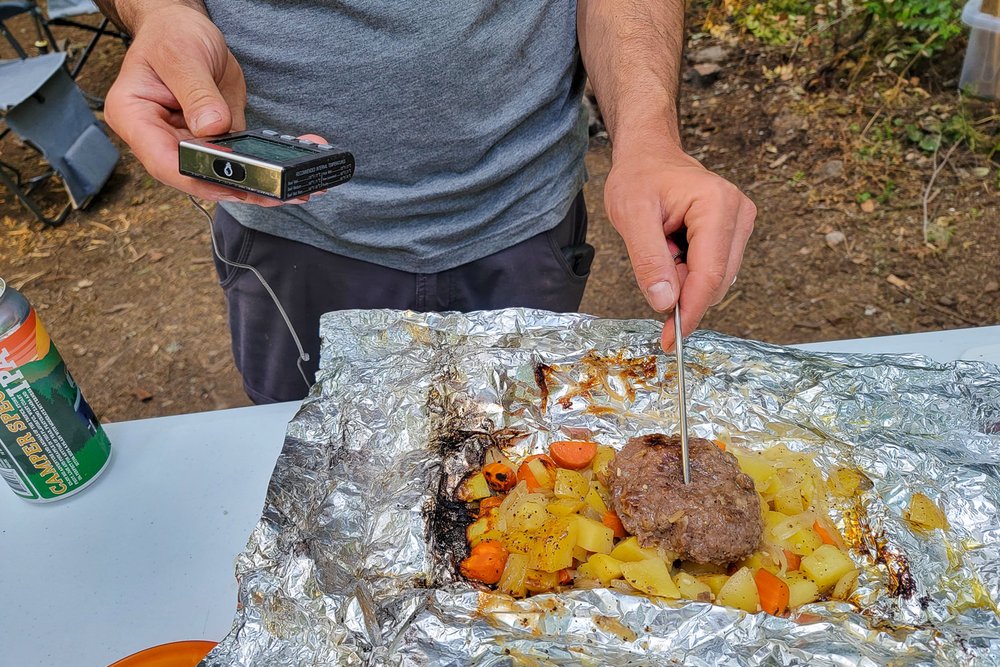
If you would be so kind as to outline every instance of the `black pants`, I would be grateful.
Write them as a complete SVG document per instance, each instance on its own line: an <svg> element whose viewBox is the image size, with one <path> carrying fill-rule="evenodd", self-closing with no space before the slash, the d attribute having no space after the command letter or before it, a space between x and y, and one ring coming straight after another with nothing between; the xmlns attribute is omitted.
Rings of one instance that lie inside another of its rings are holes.
<svg viewBox="0 0 1000 667"><path fill-rule="evenodd" d="M421 311L469 311L521 306L567 313L579 309L593 257L593 248L586 243L587 218L585 202L580 194L559 226L485 258L436 274L409 273L334 254L315 247L245 228L221 208L216 208L215 231L220 250L228 260L251 265L263 274L283 305L311 361L304 363L307 376L311 381L317 369L320 343L318 332L320 314L330 311L359 308L388 308ZM216 267L227 301L234 357L248 395L256 404L301 399L308 390L297 368L298 350L274 303L251 271L228 266L215 259Z"/></svg>

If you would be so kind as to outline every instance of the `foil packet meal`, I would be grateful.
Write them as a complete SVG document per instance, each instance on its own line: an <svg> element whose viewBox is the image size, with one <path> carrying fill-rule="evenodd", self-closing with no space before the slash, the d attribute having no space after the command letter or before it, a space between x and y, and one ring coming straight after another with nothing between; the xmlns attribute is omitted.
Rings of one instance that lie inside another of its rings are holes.
<svg viewBox="0 0 1000 667"><path fill-rule="evenodd" d="M316 385L289 426L260 520L236 565L240 604L231 634L206 658L205 665L408 665L1000 665L1000 369L990 364L966 362L939 364L918 356L817 354L699 331L688 342L687 380L691 434L762 449L778 444L814 454L821 470L850 466L865 473L872 487L831 510L863 572L851 602L814 602L783 618L742 612L701 602L655 600L610 589L577 590L516 600L463 581L456 567L465 550L466 509L453 498L456 485L497 444L513 457L544 450L554 440L584 438L619 447L635 435L677 432L676 367L658 348L661 323L512 309L468 314L423 314L395 311L348 311L322 317L322 367ZM904 518L913 492L926 494L945 512L950 529L920 532Z"/></svg>

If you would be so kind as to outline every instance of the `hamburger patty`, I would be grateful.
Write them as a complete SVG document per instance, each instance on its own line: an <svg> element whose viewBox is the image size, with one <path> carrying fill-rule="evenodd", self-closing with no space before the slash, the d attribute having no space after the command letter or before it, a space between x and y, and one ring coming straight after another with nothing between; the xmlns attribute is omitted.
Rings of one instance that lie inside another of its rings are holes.
<svg viewBox="0 0 1000 667"><path fill-rule="evenodd" d="M682 558L702 563L728 564L747 556L757 549L763 533L761 505L752 480L738 468L736 458L706 439L694 438L689 439L690 485L683 482L680 437L655 434L631 439L617 454L609 466L606 480L614 507L624 526L645 547L665 549L679 553Z"/></svg>

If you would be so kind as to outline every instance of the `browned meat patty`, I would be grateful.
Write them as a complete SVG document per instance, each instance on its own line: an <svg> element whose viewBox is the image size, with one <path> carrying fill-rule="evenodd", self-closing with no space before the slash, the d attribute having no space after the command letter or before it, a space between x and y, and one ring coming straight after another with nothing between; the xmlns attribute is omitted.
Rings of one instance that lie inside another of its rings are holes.
<svg viewBox="0 0 1000 667"><path fill-rule="evenodd" d="M689 439L689 449L691 482L687 486L683 483L680 437L655 434L631 439L617 454L609 466L606 480L614 506L624 526L645 547L658 547L679 553L682 558L702 563L728 564L747 556L758 548L763 531L760 501L751 478L740 471L735 456L720 450L712 441L696 438Z"/></svg>

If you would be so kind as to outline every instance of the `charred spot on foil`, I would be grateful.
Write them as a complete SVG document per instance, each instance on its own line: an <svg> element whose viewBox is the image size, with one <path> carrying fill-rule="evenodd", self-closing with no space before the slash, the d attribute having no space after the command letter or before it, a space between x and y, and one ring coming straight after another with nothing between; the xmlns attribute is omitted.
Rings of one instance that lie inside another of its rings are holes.
<svg viewBox="0 0 1000 667"><path fill-rule="evenodd" d="M857 536L860 540L856 547L874 563L884 565L887 573L887 592L894 597L912 597L916 591L916 583L912 575L909 562L905 555L889 545L884 529L877 529L873 526L865 508L857 501L852 508L852 516L858 527Z"/></svg>
<svg viewBox="0 0 1000 667"><path fill-rule="evenodd" d="M439 547L431 552L436 556L439 555L450 562L451 566L457 570L460 561L469 555L469 549L466 538L466 529L473 521L467 504L449 497L448 493L441 493L440 488L431 517L430 533L431 543Z"/></svg>
<svg viewBox="0 0 1000 667"><path fill-rule="evenodd" d="M886 546L880 552L880 557L877 561L885 564L889 575L889 583L888 590L891 595L899 597L912 597L916 590L916 584L911 572L908 560L903 554Z"/></svg>
<svg viewBox="0 0 1000 667"><path fill-rule="evenodd" d="M464 480L481 469L487 448L497 447L503 450L524 437L526 433L522 430L511 428L497 429L493 421L483 415L478 402L461 394L432 389L428 394L428 411L432 414L429 442L431 446L441 457L438 486L434 497L424 512L427 540L432 561L428 586L438 586L462 578L459 572L460 562L470 554L466 536L467 527L476 519L473 504L458 500L458 490Z"/></svg>
<svg viewBox="0 0 1000 667"><path fill-rule="evenodd" d="M534 366L534 378L537 386L539 387L541 399L541 410L545 411L547 408L549 394L548 383L548 375L552 369L549 365L539 363Z"/></svg>

